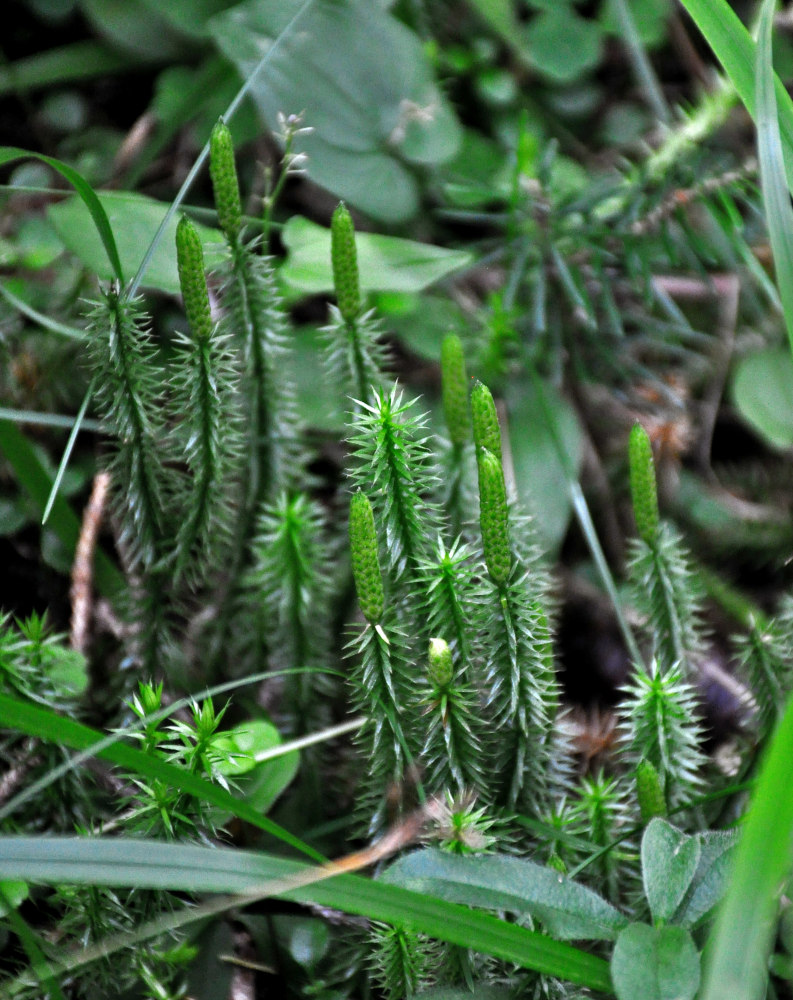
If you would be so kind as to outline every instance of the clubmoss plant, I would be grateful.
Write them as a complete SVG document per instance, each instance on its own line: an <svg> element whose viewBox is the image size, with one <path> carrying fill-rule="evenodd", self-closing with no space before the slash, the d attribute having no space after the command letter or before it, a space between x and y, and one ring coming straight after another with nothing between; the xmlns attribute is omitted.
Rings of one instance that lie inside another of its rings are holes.
<svg viewBox="0 0 793 1000"><path fill-rule="evenodd" d="M362 790L370 835L382 829L385 822L395 818L388 815L390 793L397 815L403 810L404 780L416 754L415 723L407 708L415 701L415 679L404 638L394 623L393 612L386 610L373 511L368 498L358 490L351 501L349 528L351 559L359 604L367 623L348 645L353 662L351 681L355 707L366 714L366 721L358 736L369 760L369 768Z"/></svg>
<svg viewBox="0 0 793 1000"><path fill-rule="evenodd" d="M385 553L387 569L406 594L415 596L421 561L429 552L429 542L438 530L438 508L433 496L436 479L426 434L426 417L414 414L415 407L412 402L404 402L402 390L396 387L387 392L381 388L375 393L372 403L364 403L354 420L350 440L353 450L352 479L372 500L376 518L386 540Z"/></svg>
<svg viewBox="0 0 793 1000"><path fill-rule="evenodd" d="M371 394L381 388L389 388L390 381L385 374L388 364L388 354L381 341L382 333L374 312L362 312L360 284L352 216L341 202L331 217L331 262L337 305L330 308L330 323L323 329L327 345L326 364L330 376L356 408L370 401Z"/></svg>
<svg viewBox="0 0 793 1000"><path fill-rule="evenodd" d="M222 668L231 671L306 669L259 691L284 735L311 739L319 728L340 721L357 727L355 745L325 757L305 755L284 813L306 817L309 798L321 803L326 764L332 764L340 814L353 813L352 836L368 841L390 833L396 843L423 806L424 831L447 861L481 864L496 850L533 859L543 878L571 873L616 905L633 909L639 886L635 844L624 836L666 813L689 830L701 824L707 765L694 678L704 640L695 583L680 537L659 515L650 437L635 427L629 443L630 483L638 533L629 570L629 588L653 658L636 666L617 711L619 739L602 772L583 774L590 761L574 757L562 714L553 653L554 603L530 523L506 485L499 413L487 385L469 382L460 338L447 336L440 351L445 436L431 437L428 417L387 374L379 323L363 302L351 214L342 204L331 218L331 261L337 305L331 306L325 353L330 383L348 416L336 490L319 491L295 414L293 360L286 346L290 327L265 250L277 185L268 191L261 244L242 213L231 134L221 121L212 133L210 172L226 253L220 294L212 309L199 233L186 217L177 228L177 262L189 332L161 349L138 306L113 285L94 312L90 334L98 411L108 438L107 461L114 480L113 524L131 584L137 633L118 653L150 677L127 705L140 727L132 736L146 757L229 788L226 715L205 698L169 724L150 718L161 709L164 675L203 683ZM385 997L408 996L431 984L476 989L498 982L524 986L526 996L563 996L573 991L537 974L521 985L507 960L476 957L463 944L437 946L401 918L385 929L376 926L369 951L372 979ZM80 795L64 780L64 806L50 801L39 826L58 832L87 827L94 812L131 834L181 841L208 841L222 834L217 810L162 777L128 767L122 780L127 806L117 817L112 796ZM25 704L78 705L63 677L87 677L84 663L48 640L41 621L14 626L0 622L0 685ZM744 664L762 738L770 731L790 684L787 611L744 641ZM84 938L124 931L179 903L177 897L147 893L125 896L108 892L56 897L55 906L77 936L81 906ZM347 926L332 939L338 977L309 969L315 995L366 995L358 952L345 951ZM169 968L160 944L122 983L142 982L152 995L179 995L182 953ZM557 247L544 248L568 297L589 317L591 285ZM493 367L521 343L506 292L494 324ZM274 909L260 933L274 955L284 942L278 919L319 920ZM5 764L20 757L18 736L0 745ZM343 691L320 679L343 668L348 680ZM334 516L350 492L348 533ZM74 995L110 989L106 973ZM345 661L336 634L352 619ZM528 905L519 922L543 921ZM479 496L468 487L476 461ZM307 996L312 988L300 980L293 989ZM590 950L611 948L595 938Z"/></svg>
<svg viewBox="0 0 793 1000"><path fill-rule="evenodd" d="M288 677L285 682L284 723L288 731L300 736L328 724L331 686L321 669L332 658L331 554L324 514L318 503L302 492L291 495L283 493L271 504L265 505L257 522L258 533L252 545L252 565L245 579L246 590L250 597L249 614L261 623L251 634L264 637L264 651L273 670L296 666L314 669Z"/></svg>
<svg viewBox="0 0 793 1000"><path fill-rule="evenodd" d="M647 824L655 816L666 817L667 811L666 798L659 774L656 768L650 760L643 758L637 765L635 778L637 799L639 806L642 823Z"/></svg>
<svg viewBox="0 0 793 1000"><path fill-rule="evenodd" d="M427 686L417 705L426 734L420 756L426 770L423 780L426 790L433 795L475 793L483 796L487 790L482 768L482 724L473 687L465 681L465 665L455 670L451 648L443 638L430 638L427 671Z"/></svg>
<svg viewBox="0 0 793 1000"><path fill-rule="evenodd" d="M177 580L183 574L189 574L193 585L203 582L224 552L228 552L232 536L234 485L238 480L242 446L240 415L237 404L237 372L228 340L212 320L204 267L203 251L197 229L187 217L182 217L177 228L177 261L184 304L191 336L179 338L178 346L185 354L172 380L171 409L186 416L180 425L180 451L190 473L190 495L182 500L185 512L179 528L173 573Z"/></svg>
<svg viewBox="0 0 793 1000"><path fill-rule="evenodd" d="M640 536L633 545L629 568L629 576L633 601L644 619L644 628L652 644L652 653L662 671L678 664L689 678L696 675L696 661L703 651L704 643L701 608L702 592L679 534L669 523L659 522L656 487L651 444L646 431L637 424L631 432L629 449L632 496L636 521Z"/></svg>
<svg viewBox="0 0 793 1000"><path fill-rule="evenodd" d="M748 633L734 640L739 657L742 676L746 678L756 703L754 723L761 738L767 737L779 721L788 695L793 687L793 655L791 625L793 618L793 602L788 598L782 602L778 615L762 627L753 622ZM746 705L747 712L751 712L752 706Z"/></svg>
<svg viewBox="0 0 793 1000"><path fill-rule="evenodd" d="M239 193L233 149L226 125L221 121L215 127L211 144L210 167L216 203L228 250L228 261L224 271L223 303L230 317L230 329L244 363L242 384L248 433L248 481L245 496L245 528L261 503L297 481L303 460L297 423L293 381L286 343L287 323L275 285L272 266L268 258L259 254L256 241L246 241L244 230L240 228Z"/></svg>
<svg viewBox="0 0 793 1000"><path fill-rule="evenodd" d="M499 729L498 757L502 784L499 800L513 808L520 802L526 810L537 815L546 805L547 773L551 736L558 703L558 694L552 659L546 612L531 596L526 570L516 560L510 543L509 512L500 455L500 435L491 394L481 383L472 394L473 431L478 447L480 519L484 560L488 575L482 586L481 603L489 609L485 621L484 668L489 690L489 702ZM488 443L497 450L492 453L484 443Z"/></svg>
<svg viewBox="0 0 793 1000"><path fill-rule="evenodd" d="M699 707L696 689L684 678L680 666L663 671L654 661L648 670L639 665L626 688L627 696L620 707L620 730L623 739L625 759L635 767L647 760L656 771L669 808L690 805L703 786L706 758L702 750L703 728L699 718Z"/></svg>

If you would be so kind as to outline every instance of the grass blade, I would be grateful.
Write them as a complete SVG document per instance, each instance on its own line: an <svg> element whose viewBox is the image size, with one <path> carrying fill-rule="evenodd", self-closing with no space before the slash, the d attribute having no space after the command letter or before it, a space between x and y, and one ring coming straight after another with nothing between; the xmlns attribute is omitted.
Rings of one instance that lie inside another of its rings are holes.
<svg viewBox="0 0 793 1000"><path fill-rule="evenodd" d="M68 462L80 431L84 424L85 414L93 394L94 382L93 379L86 392L78 412L75 418L55 477L52 484L42 516L42 524L46 524L56 500L61 482L68 466Z"/></svg>
<svg viewBox="0 0 793 1000"><path fill-rule="evenodd" d="M750 115L755 118L755 44L748 32L726 0L680 0L697 25L721 64ZM774 74L774 90L778 106L781 140L789 170L793 160L793 101L778 77ZM788 184L793 188L793 176L788 173Z"/></svg>
<svg viewBox="0 0 793 1000"><path fill-rule="evenodd" d="M793 758L793 699L791 699L766 754L748 812L741 838L737 848L729 888L720 909L706 952L706 969L701 1000L721 1000L726 997L757 1000L765 995L768 956L774 935L779 894L791 870L791 840L793 836L793 796L790 785L790 762Z"/></svg>
<svg viewBox="0 0 793 1000"><path fill-rule="evenodd" d="M24 410L12 408L0 407L0 420L6 420L19 424L28 424L45 427L51 427L70 430L76 422L76 417L68 415L55 414ZM89 419L82 421L82 428L98 433L101 429L101 424L97 421Z"/></svg>
<svg viewBox="0 0 793 1000"><path fill-rule="evenodd" d="M325 860L315 850L244 802L217 785L137 749L118 742L107 745L105 734L46 709L0 694L0 717L3 727L77 750L85 750L101 744L95 755L137 774L163 781L169 785L247 821L315 860Z"/></svg>
<svg viewBox="0 0 793 1000"><path fill-rule="evenodd" d="M124 278L116 243L107 215L91 185L72 167L52 157L14 147L0 147L0 166L13 162L19 159L34 158L45 163L60 173L74 188L87 207L101 239L117 280L123 286Z"/></svg>
<svg viewBox="0 0 793 1000"><path fill-rule="evenodd" d="M756 117L759 167L766 220L773 256L777 287L779 291L790 344L793 351L793 213L786 179L785 162L780 131L772 61L772 34L775 0L765 0L762 8L758 35L756 77Z"/></svg>
<svg viewBox="0 0 793 1000"><path fill-rule="evenodd" d="M572 946L464 906L350 874L338 874L339 866L332 864L318 868L266 854L141 840L10 837L0 839L0 878L20 878L53 884L73 882L121 886L143 886L195 892L244 893L213 905L195 907L151 924L156 933L234 905L273 895L298 902L310 902L391 923L408 924L419 932L597 990L612 990L607 962Z"/></svg>
<svg viewBox="0 0 793 1000"><path fill-rule="evenodd" d="M66 325L39 312L22 299L17 296L9 289L4 284L0 283L0 294L17 310L43 328L72 340L83 341L87 339L86 331Z"/></svg>

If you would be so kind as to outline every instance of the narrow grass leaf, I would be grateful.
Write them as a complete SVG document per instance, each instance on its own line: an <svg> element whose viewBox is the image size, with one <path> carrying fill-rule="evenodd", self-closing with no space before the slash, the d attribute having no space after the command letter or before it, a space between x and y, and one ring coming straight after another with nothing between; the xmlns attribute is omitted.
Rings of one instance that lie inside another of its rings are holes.
<svg viewBox="0 0 793 1000"><path fill-rule="evenodd" d="M75 416L31 411L12 408L0 407L0 420L7 420L17 424L30 424L36 426L51 427L63 429L72 429L77 419ZM83 429L99 432L101 428L100 422L89 419L81 421Z"/></svg>
<svg viewBox="0 0 793 1000"><path fill-rule="evenodd" d="M42 328L72 340L83 341L87 339L86 331L69 326L42 314L16 295L2 283L0 283L0 294L17 310Z"/></svg>
<svg viewBox="0 0 793 1000"><path fill-rule="evenodd" d="M0 903L4 904L5 913L3 918L10 926L19 939L42 986L51 991L51 995L58 1000L66 1000L47 962L36 935L6 895L2 885L0 885Z"/></svg>
<svg viewBox="0 0 793 1000"><path fill-rule="evenodd" d="M234 815L265 831L315 860L325 860L315 850L263 815L247 803L236 798L219 786L135 748L119 743L109 745L103 744L95 756L109 761L137 774L160 780L175 788ZM77 750L84 750L104 741L104 734L49 710L37 707L0 694L0 717L3 727Z"/></svg>
<svg viewBox="0 0 793 1000"><path fill-rule="evenodd" d="M65 474L71 454L80 431L84 425L84 419L93 394L95 380L92 380L85 394L79 410L73 422L67 443L61 458L56 475L52 483L42 517L42 524L46 524L49 518L56 500L62 480Z"/></svg>
<svg viewBox="0 0 793 1000"><path fill-rule="evenodd" d="M718 912L717 920L706 951L707 963L702 1000L721 1000L725 997L739 997L743 1000L754 1000L765 995L768 956L773 938L780 891L791 870L791 841L793 837L793 797L790 784L790 762L793 758L793 699L791 699L767 751L751 802L740 841L736 850L727 894Z"/></svg>
<svg viewBox="0 0 793 1000"><path fill-rule="evenodd" d="M72 167L54 158L15 147L0 147L0 166L25 158L37 158L59 172L74 188L87 207L101 240L117 280L123 285L124 277L114 236L107 215L91 185Z"/></svg>
<svg viewBox="0 0 793 1000"><path fill-rule="evenodd" d="M755 44L748 32L726 0L680 0L697 25L721 64L750 115L755 116ZM779 123L782 143L787 159L787 170L793 165L793 101L778 77L774 76L774 88L779 111ZM788 173L788 184L793 186L793 176Z"/></svg>
<svg viewBox="0 0 793 1000"><path fill-rule="evenodd" d="M758 137L758 157L765 214L773 255L775 272L790 344L793 351L793 215L785 170L785 162L780 131L772 58L772 34L775 0L765 0L761 12L757 48L756 77L756 121Z"/></svg>
<svg viewBox="0 0 793 1000"><path fill-rule="evenodd" d="M25 878L48 884L74 883L148 887L190 892L243 893L247 900L273 895L297 902L308 902L399 925L408 924L419 932L594 989L608 991L611 987L606 961L546 936L456 904L351 874L337 874L333 865L318 868L268 854L130 839L6 837L0 839L0 878ZM188 922L202 910L198 907L176 917ZM246 899L233 898L235 905Z"/></svg>

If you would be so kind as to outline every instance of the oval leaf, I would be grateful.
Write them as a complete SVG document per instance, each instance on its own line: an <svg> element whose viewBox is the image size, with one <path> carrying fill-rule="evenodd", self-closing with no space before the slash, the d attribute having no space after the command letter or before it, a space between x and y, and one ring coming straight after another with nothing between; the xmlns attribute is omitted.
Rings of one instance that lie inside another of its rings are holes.
<svg viewBox="0 0 793 1000"><path fill-rule="evenodd" d="M646 924L634 923L621 932L617 940L611 960L611 973L618 1000L692 1000L698 988L700 979L700 959L690 934L682 928L670 926L661 928L654 928Z"/></svg>
<svg viewBox="0 0 793 1000"><path fill-rule="evenodd" d="M118 253L126 273L137 273L145 250L151 244L168 209L168 204L132 192L102 192L96 197L112 229L118 235ZM49 207L48 214L64 245L81 259L84 264L101 278L107 279L113 276L85 206L75 197ZM173 216L152 258L143 282L144 286L161 290L173 294L178 294L180 289L174 244L178 218ZM220 259L222 237L219 231L202 225L197 225L204 246L205 262L208 268L218 263ZM217 248L213 254L213 243Z"/></svg>
<svg viewBox="0 0 793 1000"><path fill-rule="evenodd" d="M355 237L361 289L370 291L418 292L471 263L473 258L470 253L372 233L357 233ZM282 239L290 253L280 272L282 279L295 289L312 295L333 290L330 250L330 230L297 215L290 219L283 228Z"/></svg>
<svg viewBox="0 0 793 1000"><path fill-rule="evenodd" d="M642 870L645 892L654 921L669 921L683 899L693 880L700 859L701 847L696 837L686 835L661 818L655 818L649 823L642 838L641 849Z"/></svg>
<svg viewBox="0 0 793 1000"><path fill-rule="evenodd" d="M542 922L547 931L559 939L613 939L627 923L627 918L593 891L575 882L553 869L522 859L504 855L488 855L477 857L460 857L434 848L412 853L396 861L383 876L384 881L459 903L522 914L530 914Z"/></svg>
<svg viewBox="0 0 793 1000"><path fill-rule="evenodd" d="M733 400L741 415L769 445L781 449L790 448L793 444L793 360L788 349L773 348L748 355L739 361L734 372L732 387Z"/></svg>

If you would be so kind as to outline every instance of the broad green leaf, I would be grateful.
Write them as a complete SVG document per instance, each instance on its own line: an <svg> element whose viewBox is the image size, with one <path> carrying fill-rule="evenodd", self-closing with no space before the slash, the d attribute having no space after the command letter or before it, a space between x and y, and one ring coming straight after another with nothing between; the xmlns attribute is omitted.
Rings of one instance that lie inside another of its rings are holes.
<svg viewBox="0 0 793 1000"><path fill-rule="evenodd" d="M673 918L673 923L692 928L710 913L723 896L726 889L732 858L737 841L737 833L730 831L705 831L696 835L701 848L698 866L687 892Z"/></svg>
<svg viewBox="0 0 793 1000"><path fill-rule="evenodd" d="M436 898L350 874L328 877L325 870L268 854L125 838L1 837L0 842L0 878L29 878L43 884L71 883L130 887L134 886L203 893L248 893L325 906L391 923L408 924L419 932L601 991L610 990L609 968L603 960L564 943L489 915ZM178 920L188 922L194 913L189 907ZM290 881L295 888L284 888Z"/></svg>
<svg viewBox="0 0 793 1000"><path fill-rule="evenodd" d="M508 855L488 855L476 857L462 857L435 849L426 849L401 857L384 873L383 881L459 903L533 916L540 921L552 936L562 939L596 939L612 940L627 923L627 918L592 890L577 883L549 867Z"/></svg>
<svg viewBox="0 0 793 1000"><path fill-rule="evenodd" d="M124 272L131 275L137 271L146 248L151 242L169 208L168 204L131 192L102 192L97 197L117 238L118 250ZM79 257L86 266L101 278L108 280L111 276L98 239L91 225L84 205L77 198L71 198L48 208L48 215L65 246ZM143 285L177 295L180 291L175 249L175 236L178 219L173 216L152 258L143 280ZM205 262L208 269L222 259L222 236L218 230L197 224L204 246Z"/></svg>
<svg viewBox="0 0 793 1000"><path fill-rule="evenodd" d="M571 474L576 475L581 459L582 435L574 409L547 383L543 388L547 410L531 383L522 382L511 385L508 401L510 446L512 453L518 495L535 518L535 525L546 551L555 551L563 539L569 522L571 507L564 463L560 457L555 439L556 435L565 451ZM549 418L554 424L553 431L548 425Z"/></svg>
<svg viewBox="0 0 793 1000"><path fill-rule="evenodd" d="M308 153L307 172L313 180L375 218L395 222L411 217L418 208L418 182L402 162L439 163L453 156L459 142L460 126L435 82L419 38L371 0L316 0L303 17L302 30L283 37L271 60L252 83L251 94L266 125L278 133L278 114L304 113L304 124L314 131L300 138L295 150ZM246 78L298 8L297 0L247 0L211 20L211 31L220 49Z"/></svg>
<svg viewBox="0 0 793 1000"><path fill-rule="evenodd" d="M48 648L42 651L42 666L54 688L65 698L73 698L78 697L88 688L88 675L86 658L80 651L63 647L57 648Z"/></svg>
<svg viewBox="0 0 793 1000"><path fill-rule="evenodd" d="M790 347L793 351L793 213L786 179L785 162L780 131L772 59L772 35L775 0L765 0L762 9L758 35L756 73L756 114L758 157L765 215L773 256L777 287L780 295Z"/></svg>
<svg viewBox="0 0 793 1000"><path fill-rule="evenodd" d="M599 64L602 52L602 32L598 22L580 17L573 9L559 4L534 16L523 36L524 48L530 61L538 71L555 83L571 83Z"/></svg>
<svg viewBox="0 0 793 1000"><path fill-rule="evenodd" d="M11 880L0 881L0 918L4 917L13 909L17 908L29 895L29 890L28 885L25 881Z"/></svg>
<svg viewBox="0 0 793 1000"><path fill-rule="evenodd" d="M344 406L333 380L327 379L327 370L323 363L323 358L326 348L321 332L312 327L303 327L295 330L290 342L294 366L299 414L302 422L308 427L338 434L344 434L345 424Z"/></svg>
<svg viewBox="0 0 793 1000"><path fill-rule="evenodd" d="M488 24L492 28L500 34L507 42L514 38L514 34L519 30L519 24L514 12L512 0L469 0L470 4Z"/></svg>
<svg viewBox="0 0 793 1000"><path fill-rule="evenodd" d="M793 837L793 796L790 784L790 763L793 758L793 700L792 698L764 756L739 842L732 859L730 880L726 896L719 908L715 926L706 950L707 962L701 1000L723 1000L727 997L755 1000L765 996L768 958L774 937L779 894L791 872L791 841Z"/></svg>
<svg viewBox="0 0 793 1000"><path fill-rule="evenodd" d="M468 318L461 306L446 295L399 293L381 293L375 297L374 306L378 314L384 318L389 332L395 335L418 356L436 362L440 358L441 344L448 333L467 329Z"/></svg>
<svg viewBox="0 0 793 1000"><path fill-rule="evenodd" d="M648 48L659 46L667 38L667 24L674 9L673 0L629 0L629 4L641 42ZM615 15L613 4L608 0L601 5L599 19L602 28L610 34L621 35L623 30L619 20Z"/></svg>
<svg viewBox="0 0 793 1000"><path fill-rule="evenodd" d="M40 515L45 509L53 481L32 445L13 423L7 420L0 420L0 450L13 470L20 487L24 489L36 506ZM80 521L65 498L59 494L53 504L48 524L66 550L72 554L75 550L80 530ZM127 586L124 577L102 550L95 552L94 582L98 590L106 597L114 597ZM0 712L0 721L4 716Z"/></svg>
<svg viewBox="0 0 793 1000"><path fill-rule="evenodd" d="M456 271L471 264L473 259L470 253L372 233L355 233L361 289L365 291L419 292ZM280 271L281 278L291 287L310 294L332 291L333 287L330 254L330 230L298 215L288 221L282 231L282 239L288 251L288 257Z"/></svg>
<svg viewBox="0 0 793 1000"><path fill-rule="evenodd" d="M656 928L635 922L621 932L617 940L611 960L611 971L615 990L618 1000L693 1000L700 982L700 959L690 934L682 928L671 926ZM737 1000L739 994L724 994Z"/></svg>
<svg viewBox="0 0 793 1000"><path fill-rule="evenodd" d="M271 919L270 924L274 931L278 941L278 945L288 953L296 963L307 969L313 968L326 952L331 938L328 924L323 919L300 916L293 914L279 914Z"/></svg>
<svg viewBox="0 0 793 1000"><path fill-rule="evenodd" d="M268 812L274 802L295 777L299 762L299 755L296 750L260 763L256 759L258 754L281 745L282 741L280 734L274 724L262 719L254 719L237 725L220 736L218 742L220 748L234 754L233 762L221 769L225 775L235 777L238 786L247 803L263 813Z"/></svg>
<svg viewBox="0 0 793 1000"><path fill-rule="evenodd" d="M180 55L185 48L183 39L158 12L150 9L140 0L80 0L81 10L98 34L123 51L149 60L153 59L171 61Z"/></svg>
<svg viewBox="0 0 793 1000"><path fill-rule="evenodd" d="M0 166L25 158L35 158L45 163L60 173L74 187L91 219L95 228L86 225L86 230L94 241L99 240L101 265L108 277L115 277L123 286L124 276L112 228L103 205L91 186L74 168L53 158L14 147L0 147ZM108 261L110 266L108 274Z"/></svg>
<svg viewBox="0 0 793 1000"><path fill-rule="evenodd" d="M234 4L234 0L182 0L178 3L164 4L159 0L141 0L143 6L148 9L148 13L138 16L151 18L152 14L156 17L160 17L178 32L196 38L204 38L209 34L207 23L209 19Z"/></svg>
<svg viewBox="0 0 793 1000"><path fill-rule="evenodd" d="M793 363L789 349L769 348L747 356L738 361L732 379L732 393L733 402L743 418L756 430L767 443L776 448L785 449L793 447Z"/></svg>
<svg viewBox="0 0 793 1000"><path fill-rule="evenodd" d="M700 860L701 849L697 838L683 833L662 818L654 818L648 825L642 838L641 851L642 872L645 893L654 920L666 922L670 920L690 887Z"/></svg>

